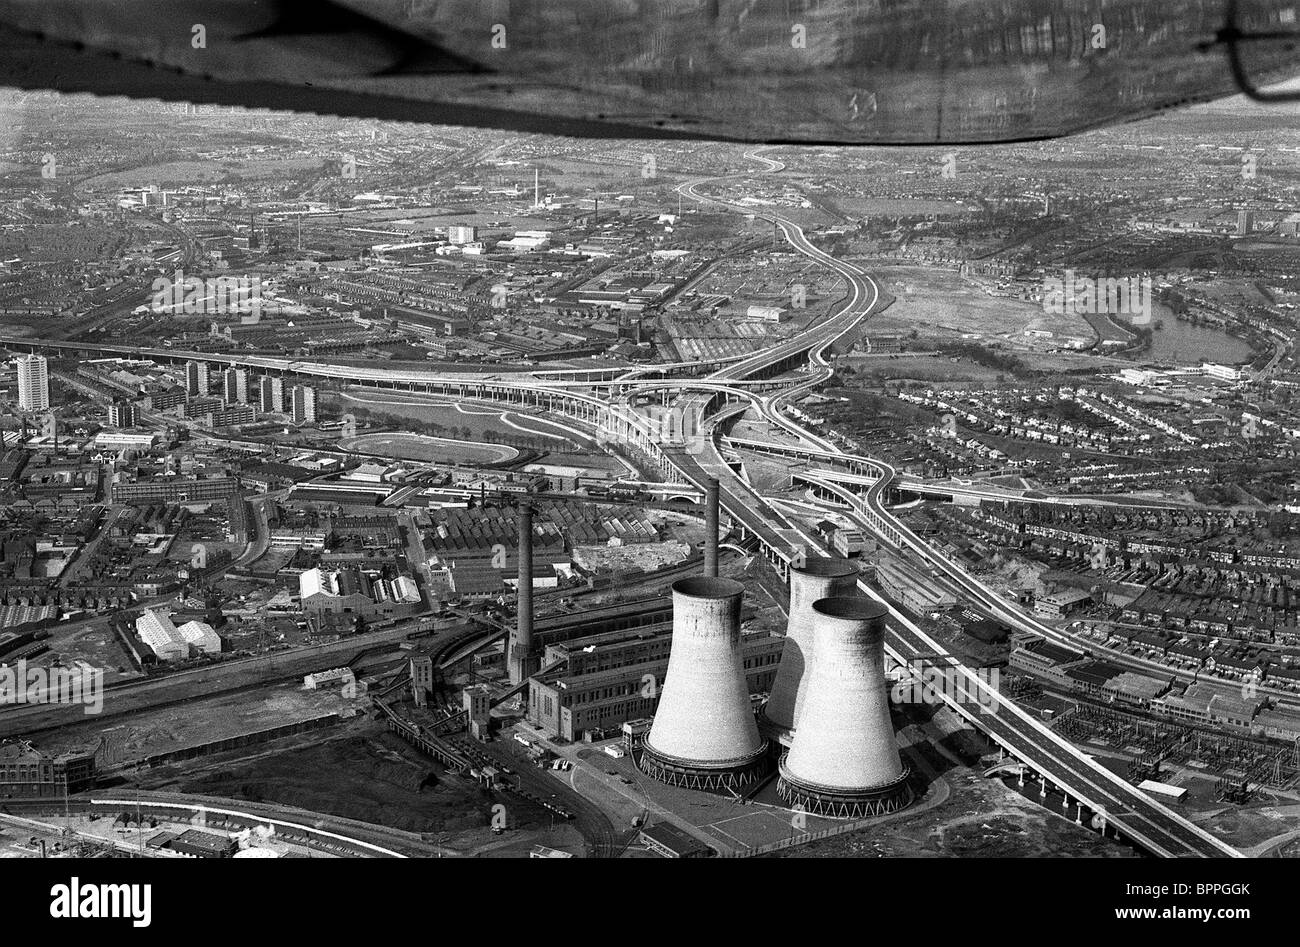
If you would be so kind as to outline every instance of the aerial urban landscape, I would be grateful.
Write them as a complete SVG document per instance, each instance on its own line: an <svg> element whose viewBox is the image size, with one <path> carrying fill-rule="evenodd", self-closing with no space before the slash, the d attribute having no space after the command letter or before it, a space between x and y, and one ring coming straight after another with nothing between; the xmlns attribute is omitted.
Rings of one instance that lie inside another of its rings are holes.
<svg viewBox="0 0 1300 947"><path fill-rule="evenodd" d="M1300 856L1300 125L1233 99L1050 140L911 148L595 138L0 88L0 856L7 858L772 858L1032 857L1124 859Z"/></svg>

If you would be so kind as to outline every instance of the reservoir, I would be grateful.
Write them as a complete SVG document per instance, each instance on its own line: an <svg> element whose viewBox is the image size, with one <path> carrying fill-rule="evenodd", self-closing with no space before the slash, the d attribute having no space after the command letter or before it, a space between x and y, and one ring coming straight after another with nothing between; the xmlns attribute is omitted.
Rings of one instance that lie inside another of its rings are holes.
<svg viewBox="0 0 1300 947"><path fill-rule="evenodd" d="M1192 366L1207 362L1230 365L1244 364L1252 358L1251 348L1246 342L1211 326L1194 324L1177 320L1169 308L1157 302L1152 305L1152 318L1164 326L1152 332L1151 349L1140 357L1142 361L1166 365Z"/></svg>

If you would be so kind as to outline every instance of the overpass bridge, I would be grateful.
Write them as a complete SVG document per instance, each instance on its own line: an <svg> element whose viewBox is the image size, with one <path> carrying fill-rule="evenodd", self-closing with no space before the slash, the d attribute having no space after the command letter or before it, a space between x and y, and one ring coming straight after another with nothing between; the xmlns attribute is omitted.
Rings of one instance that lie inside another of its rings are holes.
<svg viewBox="0 0 1300 947"><path fill-rule="evenodd" d="M567 369L550 372L463 372L441 373L422 370L380 369L255 354L234 354L167 348L145 348L96 342L70 342L0 333L0 346L19 352L44 352L79 359L106 358L145 359L165 364L204 363L220 369L238 367L269 374L335 382L339 384L423 393L462 395L464 391L482 390L505 391L544 390L581 393L593 391L615 395L639 392L701 390L734 392L738 389L775 390L783 386L769 378L738 378L726 383L706 379L622 377L630 373L626 366L618 369L577 370L573 378L563 374Z"/></svg>
<svg viewBox="0 0 1300 947"><path fill-rule="evenodd" d="M1056 506L1105 506L1126 509L1144 508L1163 509L1186 509L1185 505L1157 500L1145 501L1141 505L1095 496L1036 495L1029 491L1003 487L976 481L930 480L912 475L896 473L891 484L892 490L941 499L1002 502L1015 502ZM819 477L845 483L864 483L879 478L880 463L870 458L839 451L825 450L802 444L790 444L724 435L719 439L722 448L737 451L746 451L809 461L822 461L849 468L849 475L825 468L809 472Z"/></svg>
<svg viewBox="0 0 1300 947"><path fill-rule="evenodd" d="M942 655L950 661L951 672L961 676L965 693L979 695L979 699L963 701L944 693L938 695L948 706L1040 777L1044 794L1050 784L1081 811L1084 807L1120 834L1160 857L1237 856L1235 849L1180 816L1098 764L1011 701L1002 697L987 681L965 666L863 581L860 590L890 608L886 651L901 664ZM812 551L820 545L753 492L744 496L733 477L721 493L729 515L762 544L768 559L785 559L786 567L777 569L787 575L793 548ZM889 478L879 478L866 498L828 483L829 488L842 490L858 522L895 545L907 547L918 540L879 505L879 495ZM996 713L984 712L985 707L996 707Z"/></svg>
<svg viewBox="0 0 1300 947"><path fill-rule="evenodd" d="M862 581L860 590L889 607L887 651L900 663L941 654L950 660L953 673L962 676L965 694L979 694L979 700L966 702L945 694L938 696L963 718L1039 776L1044 794L1050 784L1081 812L1085 807L1122 836L1163 857L1218 856L1239 855L1234 849L1141 792L1073 747L1070 743L990 687L989 683L964 665ZM721 503L743 534L757 539L765 556L786 577L792 563L819 548L817 542L731 473L719 456L706 454L701 459L690 455L672 458L693 482L702 473L719 477ZM879 495L893 477L882 476L864 497L828 482L828 488L841 490L858 522L897 546L906 547L917 541L879 505ZM996 713L983 712L989 706L998 708Z"/></svg>
<svg viewBox="0 0 1300 947"><path fill-rule="evenodd" d="M953 657L953 672L964 677L967 692L993 699L999 713L981 713L982 700L972 709L947 694L939 695L954 711L1040 775L1044 795L1049 781L1080 807L1086 806L1111 826L1152 853L1165 857L1240 856L1238 851L1105 769L1009 700L990 692L990 685ZM690 464L705 468L720 480L720 498L729 515L760 542L767 557L785 561L784 576L792 560L817 544L733 474L721 457L719 443L711 438L703 457L673 457L690 481L698 476ZM794 248L840 273L850 283L850 297L843 310L821 327L804 335L812 342L803 350L825 378L830 373L825 354L831 343L872 310L878 297L878 289L867 274L810 246L797 226L773 217ZM942 561L944 574L963 580L971 578L958 567L946 561L885 509L882 497L898 476L890 465L872 458L855 457L864 476L875 473L876 479L863 496L833 484L828 485L851 497L856 521L899 546L925 549L926 559ZM893 658L904 664L914 657L950 654L886 601L889 613L887 649ZM805 383L768 400L760 407L764 416L797 437L836 457L844 454L834 444L806 430L780 412L782 402L811 384ZM749 359L715 373L712 378L728 378L764 370L789 356L778 350L766 358ZM689 184L680 186L683 194L707 202ZM860 590L880 602L884 599L863 581ZM1001 600L999 612L1009 611ZM979 594L982 601L991 589Z"/></svg>
<svg viewBox="0 0 1300 947"><path fill-rule="evenodd" d="M936 565L970 596L1013 625L1060 639L1062 635L1020 612L928 546L887 511L881 498L898 479L896 471L881 460L846 456L830 442L807 431L781 413L780 405L828 378L832 369L824 354L872 312L880 298L877 285L866 273L811 246L798 226L775 215L770 218L796 250L843 275L851 289L839 310L798 337L714 371L706 380L677 380L679 407L695 413L707 435L690 444L666 443L650 421L632 411L614 410L599 396L578 390L613 386L572 380L539 385L539 379L458 378L255 357L232 357L201 353L200 359L335 379L350 383L442 393L562 414L604 432L606 440L650 458L666 476L702 490L710 477L719 480L721 505L748 541L753 541L783 578L819 544L746 483L724 458L714 432L725 419L754 405L772 422L848 464L859 463L862 477L877 474L863 495L826 480L828 488L848 495L854 519L902 548L911 548ZM1240 856L1237 851L1100 766L1019 707L990 690L990 685L952 656L952 672L965 678L966 693L982 693L974 710L949 695L939 695L952 709L1038 775L1045 794L1049 782L1127 837L1160 856ZM899 662L948 652L890 605L888 651ZM769 397L742 390L746 380L770 378L809 361L815 370ZM49 345L34 340L13 340L9 347ZM681 191L695 200L710 201L693 192L699 181ZM883 600L863 581L863 594ZM84 343L58 344L79 352ZM184 353L168 352L169 357L190 360ZM997 713L981 712L986 704L999 708Z"/></svg>
<svg viewBox="0 0 1300 947"><path fill-rule="evenodd" d="M590 382L606 382L635 377L642 374L666 377L676 372L697 373L703 369L716 370L726 365L745 359L747 355L736 355L691 362L657 363L641 365L599 366L533 370L527 374L541 380L570 380Z"/></svg>

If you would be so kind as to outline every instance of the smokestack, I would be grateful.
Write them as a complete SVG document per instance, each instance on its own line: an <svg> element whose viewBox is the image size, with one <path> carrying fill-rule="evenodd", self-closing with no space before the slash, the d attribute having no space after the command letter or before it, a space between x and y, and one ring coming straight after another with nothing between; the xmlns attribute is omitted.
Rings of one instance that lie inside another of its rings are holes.
<svg viewBox="0 0 1300 947"><path fill-rule="evenodd" d="M890 715L883 652L887 610L882 604L863 598L836 597L819 600L813 604L815 648L807 686L808 693L789 752L781 759L778 794L783 801L813 814L841 818L858 818L896 811L907 806L913 799L907 771L900 758Z"/></svg>
<svg viewBox="0 0 1300 947"><path fill-rule="evenodd" d="M643 772L661 782L690 789L735 792L759 780L768 769L767 743L760 735L752 712L741 650L740 613L743 586L734 580L696 577L679 580L673 586L673 635L668 667L656 714L638 763Z"/></svg>
<svg viewBox="0 0 1300 947"><path fill-rule="evenodd" d="M790 569L790 583L787 628L778 671L763 711L764 720L786 737L796 726L807 692L807 673L815 647L813 604L821 599L853 595L860 574L857 565L845 559L819 558L806 560L804 567Z"/></svg>
<svg viewBox="0 0 1300 947"><path fill-rule="evenodd" d="M705 513L704 577L717 577L719 552L718 545L719 523L719 480L710 477L706 482Z"/></svg>
<svg viewBox="0 0 1300 947"><path fill-rule="evenodd" d="M533 570L532 533L532 505L526 501L519 504L517 511L518 535L518 559L517 622L510 643L509 666L510 680L512 684L522 683L534 672L532 650L533 616L532 611L532 584Z"/></svg>

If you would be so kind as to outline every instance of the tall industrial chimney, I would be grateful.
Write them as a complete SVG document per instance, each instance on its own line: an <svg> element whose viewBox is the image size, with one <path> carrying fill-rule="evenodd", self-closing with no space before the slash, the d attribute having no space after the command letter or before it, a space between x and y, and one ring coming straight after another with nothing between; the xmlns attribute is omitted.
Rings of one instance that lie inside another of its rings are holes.
<svg viewBox="0 0 1300 947"><path fill-rule="evenodd" d="M699 577L680 580L673 585L673 633L669 662L656 714L638 763L644 773L664 783L693 789L717 791L737 791L759 780L770 767L766 742L759 733L751 707L741 649L740 614L743 585L730 579Z"/></svg>
<svg viewBox="0 0 1300 947"><path fill-rule="evenodd" d="M516 600L517 622L510 639L509 664L510 680L512 684L522 683L536 670L532 653L532 637L533 629L532 598L533 593L532 506L525 500L517 507L518 541L518 584Z"/></svg>
<svg viewBox="0 0 1300 947"><path fill-rule="evenodd" d="M807 694L790 749L781 761L778 794L783 801L816 815L843 818L858 818L895 811L906 807L913 799L907 771L900 758L890 715L883 651L887 608L867 598L836 597L819 600L813 606L815 647L807 683Z"/></svg>
<svg viewBox="0 0 1300 947"><path fill-rule="evenodd" d="M718 573L718 564L719 550L718 545L719 523L719 481L715 478L709 478L706 483L705 508L705 527L704 572L705 577L716 577Z"/></svg>
<svg viewBox="0 0 1300 947"><path fill-rule="evenodd" d="M853 595L860 572L855 564L845 559L819 558L806 560L805 565L791 570L787 627L779 667L763 712L764 721L771 725L782 742L788 742L790 732L795 728L806 697L807 674L815 647L813 604L820 599Z"/></svg>

